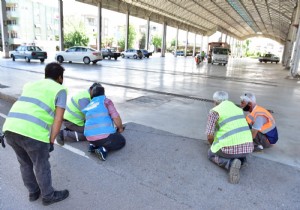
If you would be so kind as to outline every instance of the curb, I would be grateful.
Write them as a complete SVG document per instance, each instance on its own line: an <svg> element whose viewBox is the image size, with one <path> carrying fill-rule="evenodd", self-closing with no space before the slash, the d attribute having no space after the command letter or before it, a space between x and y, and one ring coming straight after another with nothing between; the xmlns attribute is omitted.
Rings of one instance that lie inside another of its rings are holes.
<svg viewBox="0 0 300 210"><path fill-rule="evenodd" d="M2 99L8 102L13 103L17 101L17 98L3 93L1 91L0 94L0 99Z"/></svg>

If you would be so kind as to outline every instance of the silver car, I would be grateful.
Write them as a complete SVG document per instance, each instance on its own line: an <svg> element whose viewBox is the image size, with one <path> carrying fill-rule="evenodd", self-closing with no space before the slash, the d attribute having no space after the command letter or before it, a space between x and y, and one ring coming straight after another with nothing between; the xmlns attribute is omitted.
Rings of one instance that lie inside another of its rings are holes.
<svg viewBox="0 0 300 210"><path fill-rule="evenodd" d="M125 58L129 58L131 57L135 59L139 58L141 59L143 58L143 54L141 50L132 49L128 49L128 50L121 52L121 57L123 58L127 57Z"/></svg>

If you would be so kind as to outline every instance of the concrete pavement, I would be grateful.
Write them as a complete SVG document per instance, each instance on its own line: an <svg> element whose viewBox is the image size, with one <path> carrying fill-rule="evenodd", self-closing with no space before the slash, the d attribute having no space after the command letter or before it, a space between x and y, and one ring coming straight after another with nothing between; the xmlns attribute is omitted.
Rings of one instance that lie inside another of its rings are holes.
<svg viewBox="0 0 300 210"><path fill-rule="evenodd" d="M298 200L300 167L298 121L300 96L299 81L289 78L287 71L283 70L280 64L261 64L256 61L247 59L232 59L227 67L203 64L196 66L191 58L176 58L169 56L163 58L155 57L144 61L128 59L116 61L103 61L96 65L64 64L66 70L64 83L72 93L88 87L94 81L100 81L105 85L107 96L113 100L124 121L130 122L124 134L129 142L124 149L111 155L105 163L92 158L92 162L81 156L73 154L57 146L55 155L52 160L54 178L59 186L71 188L71 198L55 207L65 209L70 207L77 209L83 206L93 210L97 202L93 199L108 200L102 209L217 209L221 206L225 209L254 209L299 209L300 205ZM206 158L205 129L207 113L212 106L210 102L212 95L215 90L224 90L229 92L231 100L239 104L239 96L245 91L251 91L256 94L258 103L273 111L279 131L280 138L278 144L263 153L251 155L248 166L242 170L240 185L229 185L226 172L209 162ZM43 77L43 65L38 63L12 62L8 60L0 60L0 97L13 100L20 95L22 87L26 82ZM41 205L28 203L25 196L26 192L20 180L13 186L22 188L19 196L24 200L15 203L15 208L22 204L33 210ZM12 160L13 170L1 163L1 177L9 178L14 173L18 173L16 160ZM71 146L85 152L85 143L71 144ZM12 151L6 149L0 153L1 160ZM75 172L81 167L80 177L85 177L79 183ZM2 198L2 206L8 208L10 204ZM10 189L9 183L4 182L2 189ZM99 176L99 182L95 183L91 178ZM11 196L1 194L5 199ZM73 201L81 198L79 203ZM66 185L65 179L69 180ZM15 193L13 188L11 194Z"/></svg>

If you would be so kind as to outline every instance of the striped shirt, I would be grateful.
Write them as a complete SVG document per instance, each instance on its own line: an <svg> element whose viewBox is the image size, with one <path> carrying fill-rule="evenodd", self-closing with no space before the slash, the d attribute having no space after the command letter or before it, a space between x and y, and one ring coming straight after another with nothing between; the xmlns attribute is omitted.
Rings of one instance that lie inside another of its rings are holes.
<svg viewBox="0 0 300 210"><path fill-rule="evenodd" d="M106 107L108 110L109 114L111 118L115 118L119 116L119 114L116 109L113 103L110 99L106 98L105 97L104 103ZM108 134L104 134L100 135L88 137L87 138L88 141L94 141L104 139L108 137L110 135Z"/></svg>
<svg viewBox="0 0 300 210"><path fill-rule="evenodd" d="M239 154L252 153L253 149L253 142L248 142L242 144L231 146L221 148L221 151L226 154ZM208 116L208 120L206 130L206 134L214 136L214 135L218 128L218 124L219 114L216 112L212 110L211 110Z"/></svg>

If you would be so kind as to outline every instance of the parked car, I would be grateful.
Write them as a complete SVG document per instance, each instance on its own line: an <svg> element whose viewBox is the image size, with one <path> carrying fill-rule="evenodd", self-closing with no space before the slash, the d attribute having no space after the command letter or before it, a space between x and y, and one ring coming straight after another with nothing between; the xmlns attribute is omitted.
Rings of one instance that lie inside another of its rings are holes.
<svg viewBox="0 0 300 210"><path fill-rule="evenodd" d="M89 47L79 46L75 46L70 48L65 51L61 51L56 53L55 58L59 63L61 63L65 61L73 62L83 62L86 64L90 64L91 61L94 65L95 64L99 61L103 60L103 57L101 52Z"/></svg>
<svg viewBox="0 0 300 210"><path fill-rule="evenodd" d="M143 57L150 58L148 57L152 56L152 52L150 52L144 49L141 49L142 53L143 53Z"/></svg>
<svg viewBox="0 0 300 210"><path fill-rule="evenodd" d="M104 60L106 57L110 60L112 58L114 58L116 60L118 60L116 59L122 55L118 52L115 52L117 51L113 48L104 48L100 50L102 51L101 52Z"/></svg>
<svg viewBox="0 0 300 210"><path fill-rule="evenodd" d="M173 55L176 56L174 55L179 56L184 56L184 51L175 51L177 52L173 51Z"/></svg>
<svg viewBox="0 0 300 210"><path fill-rule="evenodd" d="M13 62L14 60L19 58L21 59L25 59L25 61L30 62L31 59L37 59L41 61L39 62L44 62L47 57L47 53L37 46L29 45L23 45L18 47L17 48L17 49L13 51L10 51L9 54L12 59Z"/></svg>
<svg viewBox="0 0 300 210"><path fill-rule="evenodd" d="M127 57L125 58L129 58L131 57L135 59L139 58L142 59L143 55L142 51L140 50L132 49L128 49L128 50L121 52L121 57L123 58Z"/></svg>
<svg viewBox="0 0 300 210"><path fill-rule="evenodd" d="M265 54L264 56L260 57L259 58L259 62L265 62L265 63L269 62L273 63L274 62L277 64L280 60L281 59L273 54L269 53Z"/></svg>

